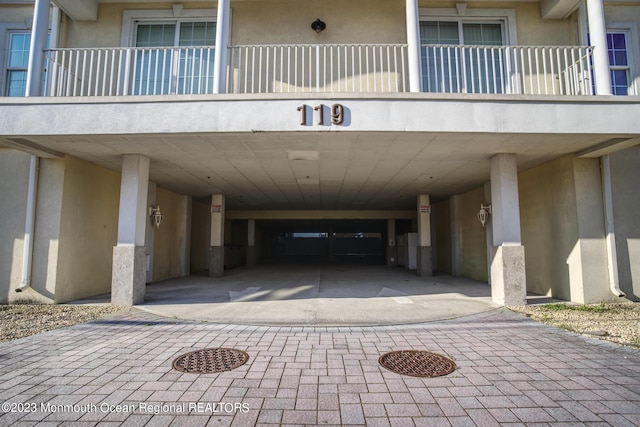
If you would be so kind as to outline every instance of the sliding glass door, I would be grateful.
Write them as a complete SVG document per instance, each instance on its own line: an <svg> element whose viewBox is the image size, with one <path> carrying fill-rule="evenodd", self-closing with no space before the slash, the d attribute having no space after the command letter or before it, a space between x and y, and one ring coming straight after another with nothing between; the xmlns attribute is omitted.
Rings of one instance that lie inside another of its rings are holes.
<svg viewBox="0 0 640 427"><path fill-rule="evenodd" d="M135 45L136 49L134 67L134 83L133 94L138 95L181 94L192 94L211 93L213 85L213 72L214 52L216 27L214 22L184 21L162 23L137 23Z"/></svg>

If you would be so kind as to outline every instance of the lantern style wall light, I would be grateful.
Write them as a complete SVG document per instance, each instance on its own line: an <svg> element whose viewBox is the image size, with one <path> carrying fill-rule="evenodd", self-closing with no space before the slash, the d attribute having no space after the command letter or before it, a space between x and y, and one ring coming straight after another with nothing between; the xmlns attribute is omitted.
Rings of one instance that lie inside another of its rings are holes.
<svg viewBox="0 0 640 427"><path fill-rule="evenodd" d="M489 217L491 213L491 206L490 204L486 205L482 204L481 205L480 211L476 214L478 219L482 225L484 227L489 218Z"/></svg>
<svg viewBox="0 0 640 427"><path fill-rule="evenodd" d="M311 24L311 28L318 33L322 32L325 28L326 30L326 24L322 21L319 19L318 19Z"/></svg>
<svg viewBox="0 0 640 427"><path fill-rule="evenodd" d="M155 224L156 228L159 228L163 220L163 215L161 211L160 212L160 207L158 204L158 206L154 208L153 206L149 207L149 215L152 219L153 224Z"/></svg>

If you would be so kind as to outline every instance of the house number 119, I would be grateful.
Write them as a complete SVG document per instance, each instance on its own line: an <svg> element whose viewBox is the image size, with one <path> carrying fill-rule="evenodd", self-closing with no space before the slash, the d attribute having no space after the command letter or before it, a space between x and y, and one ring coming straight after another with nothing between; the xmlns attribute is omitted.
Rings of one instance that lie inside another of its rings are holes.
<svg viewBox="0 0 640 427"><path fill-rule="evenodd" d="M336 125L341 125L344 121L344 107L340 104L334 104L329 107L321 104L313 108L317 119L317 125L325 125L324 115L325 117L325 108L329 109L331 124ZM309 123L309 118L313 119L313 113L311 113L311 117L308 117L308 110L310 110L309 106L303 104L296 109L300 114L300 125L305 126Z"/></svg>

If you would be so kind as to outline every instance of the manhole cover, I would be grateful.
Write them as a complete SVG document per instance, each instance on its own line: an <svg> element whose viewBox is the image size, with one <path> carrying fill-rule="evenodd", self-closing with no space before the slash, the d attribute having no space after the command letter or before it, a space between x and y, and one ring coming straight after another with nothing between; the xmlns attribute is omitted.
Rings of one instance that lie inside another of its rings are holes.
<svg viewBox="0 0 640 427"><path fill-rule="evenodd" d="M246 352L234 349L224 348L213 348L190 352L180 356L173 361L173 368L179 371L189 373L217 373L232 370L243 365L248 361L249 357Z"/></svg>
<svg viewBox="0 0 640 427"><path fill-rule="evenodd" d="M399 374L417 377L434 377L447 375L454 371L456 367L453 361L443 356L427 351L407 350L386 353L379 358L379 362L382 366L391 371Z"/></svg>

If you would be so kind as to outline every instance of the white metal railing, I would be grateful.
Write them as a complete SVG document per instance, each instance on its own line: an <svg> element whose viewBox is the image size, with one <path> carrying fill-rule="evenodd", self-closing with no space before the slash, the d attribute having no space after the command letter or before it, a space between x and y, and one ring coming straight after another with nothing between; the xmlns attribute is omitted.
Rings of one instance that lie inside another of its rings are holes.
<svg viewBox="0 0 640 427"><path fill-rule="evenodd" d="M518 94L547 95L593 95L592 82L591 47L547 47L525 46L471 46L449 45L422 45L422 77L423 91L428 92L453 93Z"/></svg>
<svg viewBox="0 0 640 427"><path fill-rule="evenodd" d="M337 45L273 45L233 46L228 49L227 93L338 92L408 92L407 46L397 44L341 44ZM593 95L591 55L592 47L479 46L441 45L422 45L422 83L424 92L453 93L559 95ZM168 48L95 48L47 50L47 96L110 96L188 94L207 94L213 91L214 47L172 47Z"/></svg>
<svg viewBox="0 0 640 427"><path fill-rule="evenodd" d="M408 70L406 64L406 45L392 44L334 44L330 45L257 45L234 46L230 47L228 86L228 93L271 93L294 92L404 92L408 90Z"/></svg>
<svg viewBox="0 0 640 427"><path fill-rule="evenodd" d="M214 47L175 47L173 48L105 48L53 49L47 50L47 65L48 85L45 93L50 96L103 96L193 94L212 93L214 51Z"/></svg>

